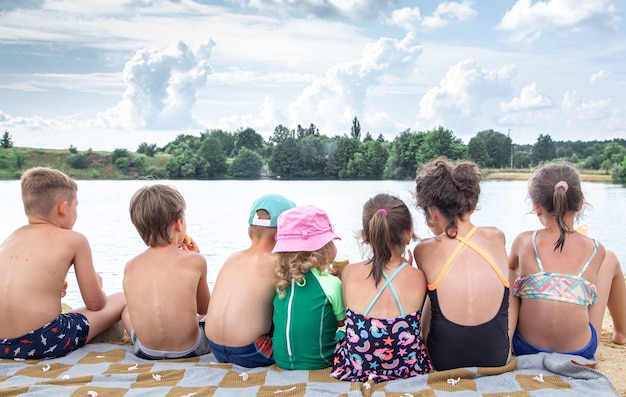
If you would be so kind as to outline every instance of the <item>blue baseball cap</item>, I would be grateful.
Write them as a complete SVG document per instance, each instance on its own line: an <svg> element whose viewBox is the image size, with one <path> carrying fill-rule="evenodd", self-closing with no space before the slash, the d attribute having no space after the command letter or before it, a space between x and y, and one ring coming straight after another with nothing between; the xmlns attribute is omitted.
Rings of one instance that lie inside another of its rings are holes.
<svg viewBox="0 0 626 397"><path fill-rule="evenodd" d="M249 216L249 225L254 225L268 227L277 227L277 221L280 214L289 209L296 207L294 203L283 196L279 194L268 194L258 198L252 205ZM268 212L270 216L270 219L260 219L257 214L257 210L264 210Z"/></svg>

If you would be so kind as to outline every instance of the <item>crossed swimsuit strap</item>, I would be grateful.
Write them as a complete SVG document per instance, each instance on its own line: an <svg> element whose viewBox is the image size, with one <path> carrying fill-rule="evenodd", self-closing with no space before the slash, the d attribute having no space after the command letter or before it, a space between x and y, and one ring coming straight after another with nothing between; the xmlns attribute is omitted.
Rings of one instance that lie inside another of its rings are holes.
<svg viewBox="0 0 626 397"><path fill-rule="evenodd" d="M581 269L577 276L581 278L591 263L596 254L598 250L598 244L595 238L594 239L595 246L591 255ZM536 242L536 237L538 230L534 230L532 237L532 243L535 253L535 255L539 269L539 272L545 272L543 268L541 260L538 253Z"/></svg>
<svg viewBox="0 0 626 397"><path fill-rule="evenodd" d="M470 239L478 228L478 226L474 226L465 237L455 236L456 241L457 240L461 242L452 253L444 265L440 273L434 283L427 286L430 291L436 290L438 286L463 247L467 246L473 250L483 258L492 268L496 273L504 286L508 289L509 285L508 281L502 274L498 267L491 258L475 245L468 240Z"/></svg>
<svg viewBox="0 0 626 397"><path fill-rule="evenodd" d="M384 271L382 273L386 281L385 283L373 299L365 311L363 316L367 316L369 312L380 296L385 288L389 287L395 299L399 309L401 316L404 316L404 312L398 296L391 282L399 272L401 270L409 263L404 262L393 272L391 276L387 276Z"/></svg>

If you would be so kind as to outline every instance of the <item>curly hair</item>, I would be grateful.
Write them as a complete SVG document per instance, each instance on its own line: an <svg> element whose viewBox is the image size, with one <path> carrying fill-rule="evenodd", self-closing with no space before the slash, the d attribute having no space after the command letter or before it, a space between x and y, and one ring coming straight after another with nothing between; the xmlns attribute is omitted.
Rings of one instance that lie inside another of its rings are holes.
<svg viewBox="0 0 626 397"><path fill-rule="evenodd" d="M415 195L417 207L423 210L428 219L428 207L437 207L449 222L445 228L446 235L452 239L458 233L456 219L472 212L476 209L480 193L481 172L479 168L474 162L466 161L459 162L455 165L443 157L439 157L423 165L420 173L416 178L416 186Z"/></svg>
<svg viewBox="0 0 626 397"><path fill-rule="evenodd" d="M292 278L298 285L302 283L306 272L313 268L323 271L327 269L332 260L330 245L334 243L331 241L323 247L316 251L310 252L281 252L275 253L277 260L275 286L281 300L286 295L285 288L290 285Z"/></svg>

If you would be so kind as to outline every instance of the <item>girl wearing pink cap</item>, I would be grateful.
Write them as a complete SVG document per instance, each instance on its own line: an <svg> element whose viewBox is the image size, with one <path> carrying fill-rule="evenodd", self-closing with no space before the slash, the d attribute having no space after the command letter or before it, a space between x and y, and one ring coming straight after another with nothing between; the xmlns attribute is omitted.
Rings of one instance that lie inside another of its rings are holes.
<svg viewBox="0 0 626 397"><path fill-rule="evenodd" d="M272 252L276 253L278 262L276 284L277 292L273 302L274 310L273 320L274 330L273 341L275 363L283 369L310 370L331 367L333 358L333 353L337 340L337 328L343 325L345 317L340 280L326 271L337 253L333 240L337 238L326 212L315 206L307 205L288 210L279 215L276 236L276 244Z"/></svg>

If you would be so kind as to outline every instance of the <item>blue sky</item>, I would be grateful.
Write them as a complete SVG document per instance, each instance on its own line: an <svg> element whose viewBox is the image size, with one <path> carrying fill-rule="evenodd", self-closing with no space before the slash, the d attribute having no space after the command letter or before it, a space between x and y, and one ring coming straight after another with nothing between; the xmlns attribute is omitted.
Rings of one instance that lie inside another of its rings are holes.
<svg viewBox="0 0 626 397"><path fill-rule="evenodd" d="M230 131L251 127L268 139L278 123L290 127L315 125L327 136L349 134L352 119L357 116L364 132L383 135L390 141L403 130L424 131L441 125L466 142L480 130L492 129L509 134L515 143L535 143L539 134L550 134L554 140L600 140L626 137L626 36L624 32L624 3L616 0L482 1L309 0L232 0L228 1L184 0L0 0L0 131L9 130L16 146L105 150L124 148L135 150L140 142L165 144L181 133L199 134L202 130L218 128Z"/></svg>

